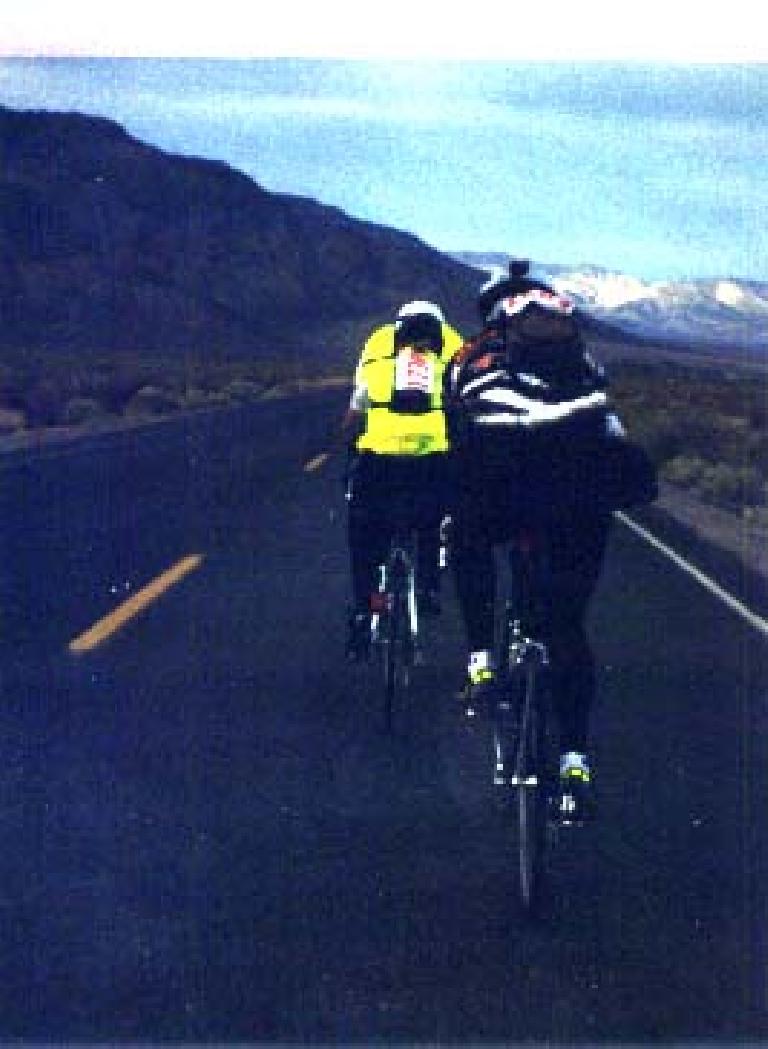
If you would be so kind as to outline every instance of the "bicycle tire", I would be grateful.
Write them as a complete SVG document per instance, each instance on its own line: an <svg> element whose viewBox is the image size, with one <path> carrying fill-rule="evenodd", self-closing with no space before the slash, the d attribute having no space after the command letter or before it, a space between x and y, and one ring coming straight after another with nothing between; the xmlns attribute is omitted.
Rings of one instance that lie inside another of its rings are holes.
<svg viewBox="0 0 768 1049"><path fill-rule="evenodd" d="M387 731L392 731L398 699L410 685L410 673L415 661L415 644L416 626L413 605L415 594L414 565L415 561L413 553L408 551L407 545L396 541L392 544L386 563L380 567L379 596L382 607L378 623L377 636L383 679L384 707L384 720Z"/></svg>
<svg viewBox="0 0 768 1049"><path fill-rule="evenodd" d="M524 689L512 788L515 794L515 806L517 827L518 878L520 899L525 910L530 913L536 911L542 902L545 877L545 858L547 838L547 801L545 775L545 707L542 700L539 668L528 666L525 670Z"/></svg>
<svg viewBox="0 0 768 1049"><path fill-rule="evenodd" d="M404 578L397 573L391 573L391 602L386 618L383 654L384 698L384 719L387 730L391 731L394 725L396 703L399 696L409 683L408 645L409 639L407 597L403 586Z"/></svg>
<svg viewBox="0 0 768 1049"><path fill-rule="evenodd" d="M395 700L398 682L397 665L398 661L396 613L394 606L388 613L386 621L386 634L384 638L383 657L384 693L384 720L387 731L391 731L393 727Z"/></svg>

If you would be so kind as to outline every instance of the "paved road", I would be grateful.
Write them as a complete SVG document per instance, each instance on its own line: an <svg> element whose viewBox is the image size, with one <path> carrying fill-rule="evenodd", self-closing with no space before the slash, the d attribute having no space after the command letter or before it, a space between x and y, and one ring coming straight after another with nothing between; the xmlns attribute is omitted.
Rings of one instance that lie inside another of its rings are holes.
<svg viewBox="0 0 768 1049"><path fill-rule="evenodd" d="M763 1040L768 1034L766 1010L766 640L630 530L617 524L591 622L602 674L594 725L602 818L596 826L560 841L554 860L555 899L547 922L526 927L514 898L508 835L490 785L483 730L464 721L451 697L462 668L461 640L452 597L395 738L382 734L379 698L371 674L340 659L347 575L338 470L306 474L301 469L336 406L319 397L307 403L288 401L77 446L35 461L18 455L0 468L2 514L0 849L2 946L0 1038L55 1041L159 1040L266 1042L642 1042ZM180 558L204 554L203 563L104 645L77 657L67 650L73 638Z"/></svg>

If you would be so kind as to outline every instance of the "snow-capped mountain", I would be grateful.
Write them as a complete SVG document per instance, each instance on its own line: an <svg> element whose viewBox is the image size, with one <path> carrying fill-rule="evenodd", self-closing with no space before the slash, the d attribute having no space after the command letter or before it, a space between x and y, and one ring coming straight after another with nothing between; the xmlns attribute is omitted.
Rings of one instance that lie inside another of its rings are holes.
<svg viewBox="0 0 768 1049"><path fill-rule="evenodd" d="M768 283L723 278L676 281L649 281L594 266L572 267L531 263L531 274L573 298L584 313L621 331L644 339L728 346L748 350L768 347ZM508 257L496 254L461 253L460 260L486 272L499 265L505 269Z"/></svg>

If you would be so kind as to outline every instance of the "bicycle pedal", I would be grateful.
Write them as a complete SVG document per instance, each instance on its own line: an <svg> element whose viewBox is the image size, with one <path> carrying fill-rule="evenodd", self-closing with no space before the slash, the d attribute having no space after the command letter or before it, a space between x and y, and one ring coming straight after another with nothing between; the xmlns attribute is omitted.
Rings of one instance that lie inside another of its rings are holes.
<svg viewBox="0 0 768 1049"><path fill-rule="evenodd" d="M560 798L554 795L549 801L548 821L554 829L566 828L567 829L584 827L590 823L591 819L582 811L563 807Z"/></svg>
<svg viewBox="0 0 768 1049"><path fill-rule="evenodd" d="M569 829L578 828L583 828L587 822L583 817L573 818L566 817L561 814L559 814L554 818L553 823L556 828L565 828Z"/></svg>

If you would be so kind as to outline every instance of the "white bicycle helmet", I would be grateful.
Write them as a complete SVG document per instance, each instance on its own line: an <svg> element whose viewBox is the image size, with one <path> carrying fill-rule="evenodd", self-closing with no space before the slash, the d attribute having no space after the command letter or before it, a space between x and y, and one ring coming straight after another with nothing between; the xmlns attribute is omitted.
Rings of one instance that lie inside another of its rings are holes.
<svg viewBox="0 0 768 1049"><path fill-rule="evenodd" d="M414 300L401 306L397 313L396 318L398 322L407 318L417 316L430 316L434 318L442 324L445 320L443 312L437 304L424 300Z"/></svg>

